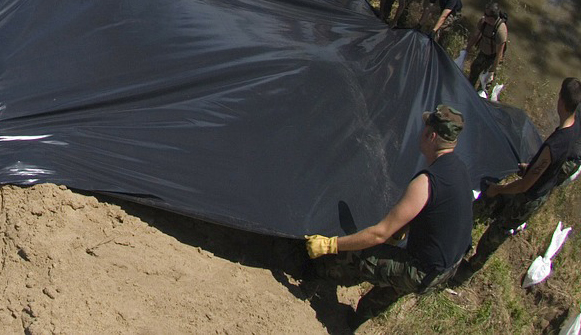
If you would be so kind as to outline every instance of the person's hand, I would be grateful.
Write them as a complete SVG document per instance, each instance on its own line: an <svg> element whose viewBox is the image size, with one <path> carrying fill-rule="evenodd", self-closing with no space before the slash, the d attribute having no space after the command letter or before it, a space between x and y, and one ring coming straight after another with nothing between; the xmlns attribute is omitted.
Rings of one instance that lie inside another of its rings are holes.
<svg viewBox="0 0 581 335"><path fill-rule="evenodd" d="M306 235L305 238L307 239L306 246L309 257L313 259L327 254L338 254L337 243L337 236L331 237L327 237L320 235Z"/></svg>

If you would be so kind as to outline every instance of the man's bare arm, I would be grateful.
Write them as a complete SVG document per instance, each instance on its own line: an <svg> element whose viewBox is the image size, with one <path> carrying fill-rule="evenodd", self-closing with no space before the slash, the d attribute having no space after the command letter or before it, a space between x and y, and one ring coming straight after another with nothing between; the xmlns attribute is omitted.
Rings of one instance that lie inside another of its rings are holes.
<svg viewBox="0 0 581 335"><path fill-rule="evenodd" d="M551 163L551 156L549 147L545 147L536 162L528 169L523 178L508 184L502 185L494 184L490 185L487 191L487 195L491 197L495 196L498 194L516 194L525 192L529 190L546 170Z"/></svg>
<svg viewBox="0 0 581 335"><path fill-rule="evenodd" d="M444 9L441 13L441 14L436 23L433 29L434 32L438 31L440 28L444 23L446 19L451 13L452 12L451 9Z"/></svg>
<svg viewBox="0 0 581 335"><path fill-rule="evenodd" d="M421 174L412 180L408 186L402 198L382 220L375 225L354 234L338 238L337 243L339 251L360 250L368 248L385 242L391 236L412 220L421 211L428 201L429 195L429 181L426 174Z"/></svg>

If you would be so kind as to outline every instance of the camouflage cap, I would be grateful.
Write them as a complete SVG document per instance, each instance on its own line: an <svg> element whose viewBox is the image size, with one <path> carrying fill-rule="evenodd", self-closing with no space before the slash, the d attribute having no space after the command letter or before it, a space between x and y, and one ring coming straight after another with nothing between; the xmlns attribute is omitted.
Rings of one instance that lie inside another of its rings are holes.
<svg viewBox="0 0 581 335"><path fill-rule="evenodd" d="M422 116L425 124L431 126L439 136L448 141L455 141L462 130L464 125L464 121L462 113L452 107L445 105L438 105L435 111L431 112L428 111L424 112Z"/></svg>

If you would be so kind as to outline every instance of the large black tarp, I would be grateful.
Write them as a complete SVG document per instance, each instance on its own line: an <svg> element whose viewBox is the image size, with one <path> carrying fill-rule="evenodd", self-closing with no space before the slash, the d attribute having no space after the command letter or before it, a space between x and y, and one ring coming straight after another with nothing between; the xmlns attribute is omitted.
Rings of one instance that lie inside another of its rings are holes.
<svg viewBox="0 0 581 335"><path fill-rule="evenodd" d="M412 30L391 30L375 16L365 1L285 0L89 0L0 0L0 182L22 185L49 182L85 190L110 193L208 221L262 233L289 236L317 233L330 235L345 234L338 213L349 214L358 230L377 222L396 201L413 174L425 165L417 146L422 112L444 102L463 111L467 122L457 150L469 167L475 189L483 176L501 177L515 170L517 161L529 159L539 144L539 135L522 111L491 104L479 98L460 71L441 48L424 35Z"/></svg>

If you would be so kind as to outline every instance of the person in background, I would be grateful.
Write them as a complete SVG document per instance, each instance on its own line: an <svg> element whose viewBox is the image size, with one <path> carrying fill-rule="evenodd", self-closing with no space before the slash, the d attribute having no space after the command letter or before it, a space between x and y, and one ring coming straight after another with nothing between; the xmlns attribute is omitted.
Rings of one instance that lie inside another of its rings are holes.
<svg viewBox="0 0 581 335"><path fill-rule="evenodd" d="M467 260L462 262L456 274L451 281L453 287L461 285L472 277L474 273L480 270L492 254L535 213L547 199L558 182L558 176L564 163L571 154L575 140L579 137L579 127L575 125L575 110L581 101L581 81L575 78L566 78L562 83L557 105L557 112L559 119L559 125L553 133L547 138L529 164L522 164L518 167L524 169L523 177L506 184L490 183L475 202L474 207L483 209L492 221L480 239L474 255ZM480 216L479 211L475 210L475 214Z"/></svg>
<svg viewBox="0 0 581 335"><path fill-rule="evenodd" d="M368 281L376 286L359 300L356 311L347 318L350 328L354 330L371 317L376 316L401 297L410 293L422 293L441 285L452 275L471 244L472 218L472 192L467 167L454 152L460 132L465 124L461 113L451 107L439 105L435 111L423 113L424 126L420 138L420 150L427 160L428 166L413 178L399 201L379 223L356 233L340 237L327 237L319 235L306 236L307 240L306 246L309 256L313 258L348 251L362 251L359 256L352 255L352 261L348 269L351 278L358 282ZM406 249L384 243L395 234L408 228Z"/></svg>
<svg viewBox="0 0 581 335"><path fill-rule="evenodd" d="M462 8L462 4L461 0L438 0L439 7L439 11L437 11L438 8L435 4L436 0L429 0L424 8L418 25L416 28L421 29L425 24L429 17L438 12L439 16L436 22L428 35L436 41L438 41L441 31L445 30L451 27L459 17Z"/></svg>
<svg viewBox="0 0 581 335"><path fill-rule="evenodd" d="M477 56L471 65L468 79L473 86L478 87L479 77L481 73L485 73L484 80L486 84L492 82L496 69L503 60L505 48L508 40L508 31L505 19L501 16L501 12L498 3L493 2L486 4L484 15L477 24L477 29L468 40L466 48L463 52L469 52L475 44L479 51Z"/></svg>

